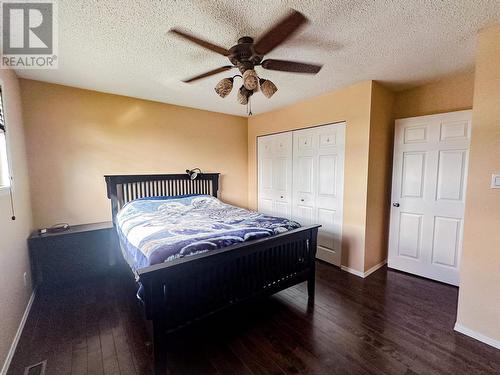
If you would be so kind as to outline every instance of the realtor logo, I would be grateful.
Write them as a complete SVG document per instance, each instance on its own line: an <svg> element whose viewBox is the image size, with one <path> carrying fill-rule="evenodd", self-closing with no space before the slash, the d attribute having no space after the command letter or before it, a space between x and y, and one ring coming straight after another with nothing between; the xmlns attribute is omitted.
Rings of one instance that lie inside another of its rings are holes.
<svg viewBox="0 0 500 375"><path fill-rule="evenodd" d="M24 69L52 69L57 68L57 4L53 1L48 0L42 1L31 0L19 1L2 1L2 57L1 68Z"/></svg>

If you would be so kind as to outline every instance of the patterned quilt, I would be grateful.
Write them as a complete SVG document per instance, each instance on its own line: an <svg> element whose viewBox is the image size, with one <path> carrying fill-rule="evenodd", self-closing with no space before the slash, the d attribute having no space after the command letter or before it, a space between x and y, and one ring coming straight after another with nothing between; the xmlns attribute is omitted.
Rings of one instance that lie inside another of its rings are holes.
<svg viewBox="0 0 500 375"><path fill-rule="evenodd" d="M117 215L117 227L123 254L133 270L183 257L225 247L246 241L270 236L301 227L298 223L287 219L269 216L227 204L212 196L199 195L184 197L162 197L139 199L126 204Z"/></svg>

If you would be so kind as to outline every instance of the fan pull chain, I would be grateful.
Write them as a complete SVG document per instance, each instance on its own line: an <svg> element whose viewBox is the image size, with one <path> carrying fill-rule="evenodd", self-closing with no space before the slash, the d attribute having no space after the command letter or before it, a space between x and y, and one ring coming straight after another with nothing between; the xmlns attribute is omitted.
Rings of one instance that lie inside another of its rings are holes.
<svg viewBox="0 0 500 375"><path fill-rule="evenodd" d="M251 103L251 95L248 99L247 106L247 114L250 116L254 115L252 114Z"/></svg>

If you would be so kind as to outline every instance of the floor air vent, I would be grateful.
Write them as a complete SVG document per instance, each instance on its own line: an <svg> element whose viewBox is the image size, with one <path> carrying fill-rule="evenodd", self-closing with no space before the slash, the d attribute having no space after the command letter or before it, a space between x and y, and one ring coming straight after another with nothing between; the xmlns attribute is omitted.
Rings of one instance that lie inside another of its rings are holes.
<svg viewBox="0 0 500 375"><path fill-rule="evenodd" d="M45 375L46 364L47 362L45 359L44 361L34 364L25 368L24 375Z"/></svg>

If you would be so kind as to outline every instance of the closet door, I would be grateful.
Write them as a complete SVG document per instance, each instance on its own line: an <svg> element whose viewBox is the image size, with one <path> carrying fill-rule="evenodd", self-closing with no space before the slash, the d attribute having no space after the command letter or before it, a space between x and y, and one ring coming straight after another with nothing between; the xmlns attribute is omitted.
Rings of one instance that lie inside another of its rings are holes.
<svg viewBox="0 0 500 375"><path fill-rule="evenodd" d="M341 260L341 245L343 209L343 188L345 137L345 123L322 126L293 132L293 182L292 217L303 225L322 224L318 236L318 258L333 264L340 266Z"/></svg>
<svg viewBox="0 0 500 375"><path fill-rule="evenodd" d="M293 132L293 181L292 218L297 221L302 225L311 225L316 223L316 217L315 213L316 207L317 177L317 156L318 140L316 136L316 129L312 128Z"/></svg>
<svg viewBox="0 0 500 375"><path fill-rule="evenodd" d="M292 184L292 132L273 135L258 137L258 184L259 188L258 211L274 216L290 218L291 214Z"/></svg>

